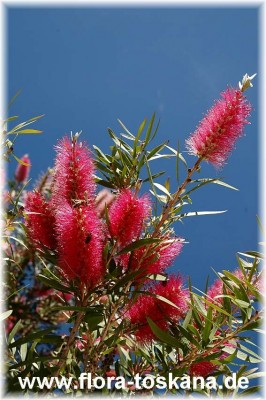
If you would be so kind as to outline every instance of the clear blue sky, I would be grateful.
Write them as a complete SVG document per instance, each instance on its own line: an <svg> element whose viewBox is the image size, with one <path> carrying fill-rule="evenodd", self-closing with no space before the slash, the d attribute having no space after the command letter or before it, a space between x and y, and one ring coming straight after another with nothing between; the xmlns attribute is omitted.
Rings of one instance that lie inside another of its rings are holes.
<svg viewBox="0 0 266 400"><path fill-rule="evenodd" d="M105 129L110 126L117 133L122 132L116 120L121 119L132 131L136 130L142 119L156 111L161 123L157 141L170 140L170 144L175 148L178 138L184 150L184 141L195 128L202 116L227 85L236 85L245 73L258 72L259 8L241 8L183 8L179 7L165 8L19 8L9 7L8 12L8 93L9 99L21 88L23 92L12 107L11 115L20 115L22 119L45 113L45 117L37 126L45 132L41 136L22 137L18 140L16 148L18 155L29 153L33 166L31 175L34 181L40 173L53 164L54 154L53 146L58 138L71 131L83 131L83 136L91 145L95 144L106 150L111 143ZM193 196L193 205L186 211L217 210L229 210L226 214L186 219L184 224L176 225L176 233L189 241L172 269L186 276L191 275L193 284L202 289L208 274L213 278L212 267L219 271L225 268L231 270L237 266L235 252L256 249L258 240L256 218L258 211L258 145L259 141L258 122L258 94L259 76L253 88L247 94L254 108L251 123L245 130L246 134L237 144L237 148L222 171L218 172L211 166L205 164L202 169L201 178L223 176L225 181L239 188L239 193L214 185L207 186ZM153 165L153 171L167 169L166 177L171 177L173 189L175 184L174 161L161 162ZM10 169L11 175L15 167L14 162ZM196 159L189 157L191 165Z"/></svg>

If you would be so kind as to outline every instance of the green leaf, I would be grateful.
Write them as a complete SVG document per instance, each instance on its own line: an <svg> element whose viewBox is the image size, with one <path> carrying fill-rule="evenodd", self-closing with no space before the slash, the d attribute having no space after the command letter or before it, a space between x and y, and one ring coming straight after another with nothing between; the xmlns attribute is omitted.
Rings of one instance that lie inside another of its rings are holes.
<svg viewBox="0 0 266 400"><path fill-rule="evenodd" d="M173 347L178 347L178 349L180 345L180 341L175 338L165 331L161 329L149 318L147 318L147 321L152 331L156 336L158 338L164 343L166 343Z"/></svg>
<svg viewBox="0 0 266 400"><path fill-rule="evenodd" d="M23 89L19 89L8 104L8 111L18 96L21 94L22 90Z"/></svg>
<svg viewBox="0 0 266 400"><path fill-rule="evenodd" d="M179 217L180 219L182 218L195 216L210 215L217 214L221 214L227 212L227 210L224 210L220 211L202 211L190 212L182 214L181 213Z"/></svg>
<svg viewBox="0 0 266 400"><path fill-rule="evenodd" d="M246 257L255 258L264 259L264 255L261 253L253 251L247 251L249 252L241 253L243 252L239 252L237 253Z"/></svg>
<svg viewBox="0 0 266 400"><path fill-rule="evenodd" d="M262 253L255 251L247 251L245 254L255 258L264 259L264 255Z"/></svg>
<svg viewBox="0 0 266 400"><path fill-rule="evenodd" d="M153 113L152 117L150 121L146 132L145 141L145 147L149 142L150 138L154 122L156 114L157 113Z"/></svg>
<svg viewBox="0 0 266 400"><path fill-rule="evenodd" d="M128 273L122 278L112 287L111 292L111 293L115 292L122 287L124 287L128 282L132 281L139 275L140 271L134 271L130 273Z"/></svg>
<svg viewBox="0 0 266 400"><path fill-rule="evenodd" d="M29 166L29 164L25 162L20 159L13 153L12 154L12 155L18 163L25 166Z"/></svg>
<svg viewBox="0 0 266 400"><path fill-rule="evenodd" d="M25 343L30 342L34 340L39 339L41 338L55 329L54 327L50 327L43 330L40 330L36 332L28 334L26 337L20 338L17 340L9 344L9 348L11 348L16 347Z"/></svg>
<svg viewBox="0 0 266 400"><path fill-rule="evenodd" d="M99 325L103 320L103 315L94 315L90 313L84 317L84 321L87 322L90 330L92 332L97 329Z"/></svg>
<svg viewBox="0 0 266 400"><path fill-rule="evenodd" d="M140 125L136 136L135 139L134 144L134 148L136 148L138 142L141 135L141 133L142 133L147 121L146 118L145 118Z"/></svg>
<svg viewBox="0 0 266 400"><path fill-rule="evenodd" d="M14 116L7 118L4 122L8 123L9 122L10 122L19 118L18 116Z"/></svg>
<svg viewBox="0 0 266 400"><path fill-rule="evenodd" d="M155 186L164 193L170 198L172 197L169 191L162 185L158 183L155 183L154 181L154 186Z"/></svg>
<svg viewBox="0 0 266 400"><path fill-rule="evenodd" d="M33 129L22 129L24 130L13 131L12 133L12 131L8 133L9 135L12 134L39 134L43 132L44 131Z"/></svg>
<svg viewBox="0 0 266 400"><path fill-rule="evenodd" d="M12 314L13 310L8 310L0 314L0 321L2 321L6 319Z"/></svg>
<svg viewBox="0 0 266 400"><path fill-rule="evenodd" d="M167 277L166 275L158 274L150 274L152 275L147 275L147 278L152 280L161 281L167 281Z"/></svg>
<svg viewBox="0 0 266 400"><path fill-rule="evenodd" d="M20 352L21 360L24 361L25 361L25 360L27 356L27 352L28 348L27 343L23 343L25 344L22 344L20 348Z"/></svg>
<svg viewBox="0 0 266 400"><path fill-rule="evenodd" d="M157 146L153 149L152 150L147 152L147 156L146 156L148 160L152 159L153 156L159 153L160 149L161 150L167 145L168 141L165 142Z"/></svg>
<svg viewBox="0 0 266 400"><path fill-rule="evenodd" d="M85 312L89 309L85 307L82 307L66 305L67 306L56 306L52 307L52 310L56 310L69 311L78 311Z"/></svg>
<svg viewBox="0 0 266 400"><path fill-rule="evenodd" d="M180 332L188 341L194 345L199 349L201 349L201 346L199 342L195 339L194 338L192 334L182 326L180 326L182 325L178 326L178 328Z"/></svg>
<svg viewBox="0 0 266 400"><path fill-rule="evenodd" d="M49 278L41 274L39 274L38 277L39 280L49 287L51 287L57 290L61 291L65 293L71 293L71 290L67 287L61 284L58 280L51 278Z"/></svg>
<svg viewBox="0 0 266 400"><path fill-rule="evenodd" d="M121 255L132 251L137 249L141 247L160 242L160 239L158 238L143 238L145 239L140 239L134 242L127 246L118 253L117 254L117 255Z"/></svg>
<svg viewBox="0 0 266 400"><path fill-rule="evenodd" d="M124 130L130 137L135 138L135 137L128 129L122 122L121 120L117 119L118 122Z"/></svg>
<svg viewBox="0 0 266 400"><path fill-rule="evenodd" d="M8 344L10 344L18 331L23 327L23 325L20 319L15 325L9 334L8 339Z"/></svg>
<svg viewBox="0 0 266 400"><path fill-rule="evenodd" d="M183 327L186 329L191 319L192 315L192 309L189 309L187 313L183 323Z"/></svg>
<svg viewBox="0 0 266 400"><path fill-rule="evenodd" d="M212 309L210 306L208 309L207 315L205 319L205 325L202 334L202 338L203 346L205 347L207 346L209 342L209 338L213 323L212 320Z"/></svg>

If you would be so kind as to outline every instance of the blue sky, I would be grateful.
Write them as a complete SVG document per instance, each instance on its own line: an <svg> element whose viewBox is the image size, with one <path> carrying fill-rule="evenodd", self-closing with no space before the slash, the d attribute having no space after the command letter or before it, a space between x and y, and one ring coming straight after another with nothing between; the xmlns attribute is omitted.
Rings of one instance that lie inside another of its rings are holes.
<svg viewBox="0 0 266 400"><path fill-rule="evenodd" d="M7 8L8 36L8 95L9 99L21 88L22 93L11 108L11 115L20 115L22 120L40 114L46 114L37 126L45 132L40 136L20 137L15 149L19 156L29 153L33 165L31 177L35 180L40 173L53 164L54 156L53 146L60 137L71 131L83 131L83 137L90 145L95 144L107 151L111 144L105 128L110 127L117 133L121 132L117 119L121 119L134 133L144 117L150 117L155 110L161 122L157 139L158 143L168 139L174 148L179 140L184 151L184 140L195 130L199 121L221 91L229 85L236 85L245 73L251 74L258 72L259 12L258 7L202 8L176 6L155 8L109 8L105 7L67 8L25 8L11 7ZM218 172L211 166L203 164L201 177L223 177L226 182L239 188L239 193L213 184L195 193L192 206L186 211L219 210L229 210L224 215L189 218L176 226L176 233L189 241L172 269L186 276L191 275L194 286L203 289L208 273L213 278L212 267L218 271L224 269L233 270L236 266L235 252L256 249L258 243L256 216L258 212L258 152L259 140L258 121L259 115L258 92L260 78L259 74L252 89L246 93L253 106L251 122L245 129L246 135L238 141L236 148L223 170ZM167 170L165 178L170 177L173 191L175 186L174 160L154 163L152 171ZM187 155L190 165L196 160ZM15 169L14 163L10 167L10 175Z"/></svg>

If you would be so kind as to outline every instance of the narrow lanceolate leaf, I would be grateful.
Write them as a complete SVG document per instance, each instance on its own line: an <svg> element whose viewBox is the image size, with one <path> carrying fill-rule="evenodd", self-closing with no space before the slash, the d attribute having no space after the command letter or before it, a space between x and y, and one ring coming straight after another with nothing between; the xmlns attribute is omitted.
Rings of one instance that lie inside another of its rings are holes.
<svg viewBox="0 0 266 400"><path fill-rule="evenodd" d="M262 259L264 259L264 255L262 253L254 251L247 251L245 254L252 257Z"/></svg>
<svg viewBox="0 0 266 400"><path fill-rule="evenodd" d="M6 319L11 315L13 311L11 310L7 310L9 311L6 311L0 314L0 321L2 321Z"/></svg>
<svg viewBox="0 0 266 400"><path fill-rule="evenodd" d="M195 216L210 215L217 214L221 214L227 212L227 210L222 210L220 211L200 211L190 212L182 214L180 214L180 218L190 217Z"/></svg>
<svg viewBox="0 0 266 400"><path fill-rule="evenodd" d="M145 146L149 143L152 130L156 114L155 113L153 114L148 126L146 133L145 142Z"/></svg>
<svg viewBox="0 0 266 400"><path fill-rule="evenodd" d="M39 134L43 132L43 131L35 129L24 129L22 130L12 131L7 134Z"/></svg>
<svg viewBox="0 0 266 400"><path fill-rule="evenodd" d="M196 346L196 347L200 349L201 348L201 344L194 338L192 333L188 332L189 331L185 329L185 328L180 325L178 328L180 331L182 335L183 336L191 343Z"/></svg>
<svg viewBox="0 0 266 400"><path fill-rule="evenodd" d="M164 343L168 344L171 346L175 347L179 347L180 345L180 341L175 338L165 331L161 329L149 318L147 318L147 321L152 331L158 339L159 339Z"/></svg>
<svg viewBox="0 0 266 400"><path fill-rule="evenodd" d="M152 150L147 152L147 159L149 160L153 158L153 156L158 155L159 151L160 151L167 145L168 141L165 142L157 146L153 149Z"/></svg>
<svg viewBox="0 0 266 400"><path fill-rule="evenodd" d="M17 347L19 345L41 338L55 329L54 327L52 327L42 330L40 330L36 332L28 334L26 337L23 337L19 339L14 342L10 343L9 348Z"/></svg>
<svg viewBox="0 0 266 400"><path fill-rule="evenodd" d="M19 159L16 155L12 153L12 155L16 160L19 164L21 164L25 166L29 166L29 164L24 162L23 160Z"/></svg>
<svg viewBox="0 0 266 400"><path fill-rule="evenodd" d="M8 104L8 109L10 108L18 96L21 94L22 90L23 89L19 89Z"/></svg>
<svg viewBox="0 0 266 400"><path fill-rule="evenodd" d="M212 320L212 309L210 306L208 309L207 315L205 319L205 325L202 334L202 338L203 346L205 347L207 346L209 342L209 338L213 323Z"/></svg>
<svg viewBox="0 0 266 400"><path fill-rule="evenodd" d="M135 138L135 137L128 129L122 122L121 120L117 119L118 122L127 134L133 138Z"/></svg>
<svg viewBox="0 0 266 400"><path fill-rule="evenodd" d="M124 254L132 251L135 250L140 247L145 246L152 244L157 243L161 240L157 238L143 238L145 239L140 239L134 242L127 246L118 253L116 254L119 255Z"/></svg>
<svg viewBox="0 0 266 400"><path fill-rule="evenodd" d="M155 186L161 191L164 193L170 198L172 197L169 191L162 185L158 183L155 183L154 181L154 186Z"/></svg>
<svg viewBox="0 0 266 400"><path fill-rule="evenodd" d="M55 279L49 278L41 274L39 274L38 277L38 279L49 287L51 287L57 290L64 292L71 293L71 290L62 284L57 280Z"/></svg>

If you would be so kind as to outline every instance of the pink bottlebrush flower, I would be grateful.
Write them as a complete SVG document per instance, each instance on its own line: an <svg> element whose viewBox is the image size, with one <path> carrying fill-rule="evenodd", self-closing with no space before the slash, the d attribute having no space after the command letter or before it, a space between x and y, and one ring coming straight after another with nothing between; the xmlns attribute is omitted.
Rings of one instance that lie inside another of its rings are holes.
<svg viewBox="0 0 266 400"><path fill-rule="evenodd" d="M44 246L50 249L56 249L55 224L55 220L50 204L46 202L46 201L39 192L29 192L26 198L25 205L25 209L27 216L26 221L26 225L28 229L29 238L32 243L36 246Z"/></svg>
<svg viewBox="0 0 266 400"><path fill-rule="evenodd" d="M227 90L221 93L222 99L217 100L204 118L200 122L195 132L186 140L187 148L190 154L203 158L218 167L222 167L233 149L236 141L242 134L244 125L248 123L247 119L251 111L251 105L240 90L233 88L228 88Z"/></svg>
<svg viewBox="0 0 266 400"><path fill-rule="evenodd" d="M167 282L157 284L154 288L154 292L155 294L165 298L177 306L179 310L167 303L162 301L159 305L162 313L172 320L176 321L183 317L188 309L188 302L189 294L188 290L183 288L183 283L182 279L180 275L176 276L172 275Z"/></svg>
<svg viewBox="0 0 266 400"><path fill-rule="evenodd" d="M141 342L149 342L155 337L147 322L147 317L153 320L161 329L166 330L168 326L169 320L176 321L183 317L188 308L188 291L182 287L182 280L180 276L173 276L166 282L153 285L150 291L151 294L163 297L167 299L177 306L177 308L153 296L144 294L139 296L137 300L128 311L127 315L132 325L133 324L137 324L136 331L134 332L137 339Z"/></svg>
<svg viewBox="0 0 266 400"><path fill-rule="evenodd" d="M155 249L153 253L148 255L149 256L143 257L146 251L146 247L141 247L134 252L132 257L129 263L129 268L132 270L138 270L143 271L143 275L160 273L164 271L168 267L172 264L175 259L180 253L183 247L182 238L165 238L159 246Z"/></svg>
<svg viewBox="0 0 266 400"><path fill-rule="evenodd" d="M88 207L83 206L72 208L66 201L56 213L56 228L58 241L59 261L59 265L67 277L70 279L78 278L81 282L86 284L90 288L94 287L103 278L104 272L102 255L103 249L103 239L102 224L96 214L96 211Z"/></svg>
<svg viewBox="0 0 266 400"><path fill-rule="evenodd" d="M15 178L18 183L22 183L26 181L28 178L30 171L31 165L29 157L26 153L21 159L23 163L27 164L28 165L21 164L19 163L15 172Z"/></svg>
<svg viewBox="0 0 266 400"><path fill-rule="evenodd" d="M192 364L189 371L191 376L203 377L204 378L211 374L217 370L218 366L209 361L202 361L200 362L199 362Z"/></svg>
<svg viewBox="0 0 266 400"><path fill-rule="evenodd" d="M122 248L140 236L144 223L151 211L150 199L145 195L139 198L132 192L127 189L123 189L111 206L109 212L109 218L110 224L109 228L111 236L117 240L118 240L120 248Z"/></svg>
<svg viewBox="0 0 266 400"><path fill-rule="evenodd" d="M67 137L62 138L56 147L57 155L55 163L55 171L53 191L52 202L56 208L61 206L61 203L67 201L70 205L74 205L83 201L87 206L93 200L94 202L95 183L93 178L94 168L93 161L89 149L80 142L78 143L75 139L71 140Z"/></svg>

